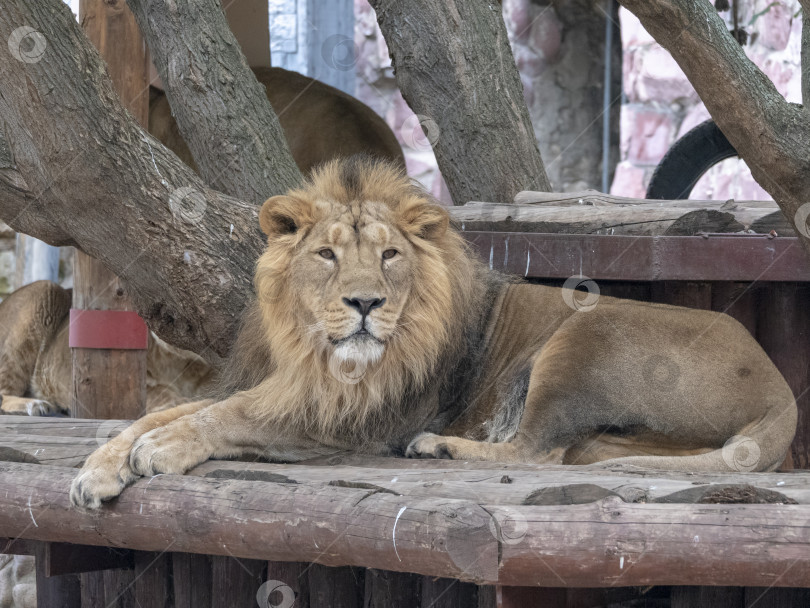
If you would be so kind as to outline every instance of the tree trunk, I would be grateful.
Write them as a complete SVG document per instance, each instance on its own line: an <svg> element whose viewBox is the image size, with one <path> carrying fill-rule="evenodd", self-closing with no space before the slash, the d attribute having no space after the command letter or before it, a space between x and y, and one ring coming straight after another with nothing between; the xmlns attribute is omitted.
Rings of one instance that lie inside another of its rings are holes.
<svg viewBox="0 0 810 608"><path fill-rule="evenodd" d="M127 0L147 42L181 133L189 148L203 178L211 188L254 203L262 202L271 196L299 185L302 177L293 159L277 117L268 100L263 86L259 84L247 63L222 11L219 0L178 0L174 2L149 2L145 0Z"/></svg>
<svg viewBox="0 0 810 608"><path fill-rule="evenodd" d="M370 0L391 53L397 82L405 99L417 115L455 203L462 204L470 200L487 200L495 202L510 202L518 191L530 189L549 191L550 187L538 149L522 90L522 86L509 44L499 3L452 0ZM406 124L402 134L408 144L421 146L420 124Z"/></svg>
<svg viewBox="0 0 810 608"><path fill-rule="evenodd" d="M775 200L787 218L795 223L798 235L806 249L810 252L810 234L808 198L810 191L810 120L800 106L788 103L776 89L773 83L749 60L740 46L729 33L726 25L710 2L687 0L620 0L621 4L637 16L642 24L659 43L671 53L696 90L712 117L749 167L755 179ZM805 58L810 38L805 32L803 40ZM805 19L804 30L810 26Z"/></svg>
<svg viewBox="0 0 810 608"><path fill-rule="evenodd" d="M196 351L216 366L227 353L237 329L241 313L252 295L251 270L263 246L254 199L249 204L209 189L196 174L138 126L120 104L99 55L85 37L67 6L59 0L23 0L4 4L0 16L0 39L12 41L13 54L0 63L0 118L0 216L15 229L56 245L73 245L103 262L128 285L139 313L158 334L171 343ZM18 29L21 22L36 30L22 38ZM282 192L289 184L280 183L262 196Z"/></svg>

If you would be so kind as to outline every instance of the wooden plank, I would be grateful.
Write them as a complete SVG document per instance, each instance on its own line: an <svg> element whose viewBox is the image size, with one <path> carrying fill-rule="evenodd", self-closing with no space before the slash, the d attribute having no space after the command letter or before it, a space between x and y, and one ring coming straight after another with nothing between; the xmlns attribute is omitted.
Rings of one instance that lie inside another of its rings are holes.
<svg viewBox="0 0 810 608"><path fill-rule="evenodd" d="M761 285L756 283L736 282L714 282L712 286L712 310L728 314L745 326L753 337L757 337L757 315L758 299L762 292L769 288L769 284Z"/></svg>
<svg viewBox="0 0 810 608"><path fill-rule="evenodd" d="M530 606L542 606L545 608L566 608L567 604L567 598L566 589L562 588L546 588L530 587L508 586L496 586L496 596L497 608L524 608Z"/></svg>
<svg viewBox="0 0 810 608"><path fill-rule="evenodd" d="M788 608L805 607L810 606L810 589L770 588L747 587L744 591L745 592L744 603L745 608ZM720 608L721 604L713 604Z"/></svg>
<svg viewBox="0 0 810 608"><path fill-rule="evenodd" d="M471 583L467 583L454 579L424 576L421 582L421 604L416 604L426 608L468 608L477 606L479 602L479 587Z"/></svg>
<svg viewBox="0 0 810 608"><path fill-rule="evenodd" d="M117 418L137 418L145 413L146 399L146 350L85 349L72 349L73 367L73 396L71 412L74 417ZM148 76L149 60L145 45L137 25L124 0L80 0L80 20L87 34L105 60L115 88L124 105L143 126L148 126L149 97ZM119 279L101 263L77 250L74 257L74 274L73 307L79 309L135 310Z"/></svg>
<svg viewBox="0 0 810 608"><path fill-rule="evenodd" d="M588 587L662 584L807 586L810 582L810 505L755 504L635 504L611 497L589 504L542 506L500 506L448 498L409 498L365 488L325 486L314 488L301 484L238 481L167 475L140 480L97 513L84 513L69 506L68 489L75 472L71 469L20 463L0 463L0 535L20 534L23 538L125 547L156 552L170 546L181 551L269 560L317 562L329 566L351 565L453 578L491 584ZM498 530L505 519L520 522L521 535L503 541ZM211 580L202 574L192 580Z"/></svg>
<svg viewBox="0 0 810 608"><path fill-rule="evenodd" d="M46 559L45 550L45 543L41 543L36 550L36 584L37 604L38 608L82 608L82 597L79 576L75 574L70 574L59 576L47 577L45 570Z"/></svg>
<svg viewBox="0 0 810 608"><path fill-rule="evenodd" d="M57 543L47 543L45 549L45 568L46 576L53 576L122 568L131 569L133 565L133 555L131 551L102 547L55 542Z"/></svg>
<svg viewBox="0 0 810 608"><path fill-rule="evenodd" d="M0 553L4 554L19 555L35 555L38 542L17 538L0 538Z"/></svg>
<svg viewBox="0 0 810 608"><path fill-rule="evenodd" d="M744 608L744 587L711 587L685 586L672 588L671 608L691 608L698 606L733 608Z"/></svg>
<svg viewBox="0 0 810 608"><path fill-rule="evenodd" d="M267 562L267 576L268 586L265 590L271 595L279 586L289 587L293 595L295 603L292 605L296 608L310 608L308 571L312 565L302 562ZM268 596L268 607L282 605L284 598L281 590L276 590L277 595ZM260 608L264 608L260 603Z"/></svg>
<svg viewBox="0 0 810 608"><path fill-rule="evenodd" d="M712 284L707 282L683 281L661 281L651 284L651 301L656 302L691 308L707 310L711 309L712 299Z"/></svg>
<svg viewBox="0 0 810 608"><path fill-rule="evenodd" d="M807 304L810 300L810 286L791 283L772 285L762 293L758 310L757 326L757 339L785 378L797 399L798 415L797 433L791 448L792 464L797 468L805 469L810 468L810 309Z"/></svg>
<svg viewBox="0 0 810 608"><path fill-rule="evenodd" d="M212 601L212 556L175 552L172 556L173 588L175 603L175 608L219 608Z"/></svg>
<svg viewBox="0 0 810 608"><path fill-rule="evenodd" d="M318 564L312 564L308 571L310 608L362 608L363 604L365 571L361 568L349 567L329 567Z"/></svg>
<svg viewBox="0 0 810 608"><path fill-rule="evenodd" d="M104 570L102 574L104 583L105 595L105 608L138 608L135 597L134 588L134 579L135 575L134 570L130 569L125 570L120 569L116 570Z"/></svg>
<svg viewBox="0 0 810 608"><path fill-rule="evenodd" d="M370 568L365 571L365 591L364 608L412 608L420 605L420 601L423 597L421 591L421 582L424 577L410 573L394 572Z"/></svg>
<svg viewBox="0 0 810 608"><path fill-rule="evenodd" d="M467 231L462 234L490 268L528 278L565 278L582 274L592 279L640 281L675 280L704 281L810 281L810 260L795 237L770 238L762 235L660 236L654 237L486 232Z"/></svg>
<svg viewBox="0 0 810 608"><path fill-rule="evenodd" d="M135 576L133 584L135 601L138 608L173 608L172 570L171 553L143 552L137 550L134 554L134 572Z"/></svg>
<svg viewBox="0 0 810 608"><path fill-rule="evenodd" d="M266 562L262 560L254 560L225 556L213 556L212 561L212 600L214 606L229 606L229 608L255 608L257 604L257 592L266 579Z"/></svg>
<svg viewBox="0 0 810 608"><path fill-rule="evenodd" d="M106 608L107 605L105 591L104 574L102 570L95 572L91 572L83 573L79 575L81 586L81 604L82 608Z"/></svg>

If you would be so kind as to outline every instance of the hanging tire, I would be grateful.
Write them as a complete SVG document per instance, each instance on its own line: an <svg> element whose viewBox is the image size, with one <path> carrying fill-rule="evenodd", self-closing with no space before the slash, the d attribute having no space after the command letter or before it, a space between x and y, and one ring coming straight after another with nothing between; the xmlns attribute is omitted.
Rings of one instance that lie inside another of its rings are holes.
<svg viewBox="0 0 810 608"><path fill-rule="evenodd" d="M687 199L698 180L714 165L728 158L737 156L737 152L713 121L709 120L693 128L675 142L662 159L654 171L646 193L646 199L664 199L668 200Z"/></svg>

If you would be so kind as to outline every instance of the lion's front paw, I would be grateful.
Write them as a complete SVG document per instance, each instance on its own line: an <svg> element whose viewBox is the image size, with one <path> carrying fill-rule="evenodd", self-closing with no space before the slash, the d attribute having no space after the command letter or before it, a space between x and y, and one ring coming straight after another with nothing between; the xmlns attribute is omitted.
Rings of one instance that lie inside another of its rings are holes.
<svg viewBox="0 0 810 608"><path fill-rule="evenodd" d="M159 474L182 474L191 468L208 459L212 454L203 437L195 431L191 423L185 420L181 419L160 428L155 429L143 435L137 439L130 454L130 466L135 473L145 476L153 476Z"/></svg>
<svg viewBox="0 0 810 608"><path fill-rule="evenodd" d="M447 438L431 433L425 432L416 436L409 445L406 450L406 456L410 458L428 458L453 459L453 455L447 442Z"/></svg>
<svg viewBox="0 0 810 608"><path fill-rule="evenodd" d="M21 414L32 416L67 416L69 413L65 408L40 399L4 396L2 400L2 411L6 413Z"/></svg>
<svg viewBox="0 0 810 608"><path fill-rule="evenodd" d="M101 446L88 460L71 484L70 493L70 499L73 506L92 509L100 508L101 502L118 496L125 487L134 481L137 477L129 467L127 454L121 454L107 446Z"/></svg>

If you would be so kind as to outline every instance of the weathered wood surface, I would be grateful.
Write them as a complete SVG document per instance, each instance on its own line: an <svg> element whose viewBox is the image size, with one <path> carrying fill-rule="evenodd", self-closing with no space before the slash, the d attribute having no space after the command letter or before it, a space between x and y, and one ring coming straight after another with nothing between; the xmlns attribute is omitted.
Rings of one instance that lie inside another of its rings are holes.
<svg viewBox="0 0 810 608"><path fill-rule="evenodd" d="M774 231L781 236L795 236L795 229L773 201L699 201L695 200L655 201L614 196L592 191L573 193L549 193L525 191L517 194L514 204L503 204L473 201L450 210L451 215L465 230L511 232L614 235L653 236L661 235L678 236L689 236L701 233L731 233L747 231L766 234Z"/></svg>
<svg viewBox="0 0 810 608"><path fill-rule="evenodd" d="M666 236L593 235L474 231L467 230L462 234L474 250L492 269L527 278L534 277L549 279L584 275L592 279L631 281L788 281L803 282L810 281L810 256L803 251L796 237L771 237L758 234L738 235Z"/></svg>
<svg viewBox="0 0 810 608"><path fill-rule="evenodd" d="M623 467L538 465L386 458L346 454L291 465L255 462L208 461L195 468L190 474L211 479L294 484L314 487L329 486L381 491L403 496L456 498L493 504L576 504L592 502L607 496L617 496L627 502L670 501L688 503L711 500L712 494L729 501L727 486L739 486L739 500L780 500L780 496L800 504L810 504L810 473L663 473ZM0 460L75 467L80 465L90 453L126 427L129 422L0 416ZM758 493L743 486L752 486L762 491Z"/></svg>
<svg viewBox="0 0 810 608"><path fill-rule="evenodd" d="M612 496L586 504L538 506L501 506L489 504L485 495L478 502L448 498L407 497L373 489L319 485L229 480L165 475L141 480L97 513L83 513L69 506L68 488L75 469L20 463L0 463L0 536L131 548L149 551L181 551L255 559L317 562L329 566L352 565L505 585L586 586L685 584L807 586L810 581L810 509L809 505L752 504L630 504Z"/></svg>
<svg viewBox="0 0 810 608"><path fill-rule="evenodd" d="M146 350L134 350L73 348L71 352L73 367L71 414L76 417L95 418L138 418L146 412ZM86 34L106 62L108 72L121 102L142 127L147 128L149 111L148 70L149 60L148 53L133 16L123 3L104 0L80 0L79 17ZM77 249L74 254L73 308L81 310L136 310L125 286L102 262Z"/></svg>

